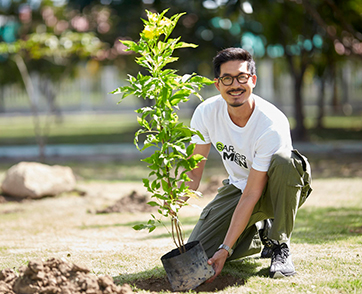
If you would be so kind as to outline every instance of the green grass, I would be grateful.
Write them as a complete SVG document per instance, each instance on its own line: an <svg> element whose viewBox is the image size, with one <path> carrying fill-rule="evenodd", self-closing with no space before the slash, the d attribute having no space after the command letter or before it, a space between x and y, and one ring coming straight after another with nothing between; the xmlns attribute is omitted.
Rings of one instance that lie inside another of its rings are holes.
<svg viewBox="0 0 362 294"><path fill-rule="evenodd" d="M136 115L132 113L130 114L94 115L65 116L61 122L52 121L49 123L48 144L93 144L110 143L133 142L134 133L137 127ZM25 117L4 117L0 118L0 145L17 145L36 144L32 117L27 116ZM45 117L40 117L40 124L43 130L47 123Z"/></svg>
<svg viewBox="0 0 362 294"><path fill-rule="evenodd" d="M55 256L63 257L72 262L86 264L96 275L111 274L118 283L129 283L134 286L138 281L166 277L158 258L165 252L170 237L161 227L150 235L133 231L130 226L148 219L148 214L121 214L99 215L86 213L88 208L102 208L100 203L109 204L108 195L102 195L80 197L74 194L21 203L9 202L0 205L0 220L2 227L0 234L1 269L8 267L17 268L30 260ZM246 285L229 287L216 293L362 293L362 204L360 197L362 190L360 178L360 158L344 158L339 155L311 161L314 181L312 197L298 212L292 243L293 258L298 272L297 276L281 280L272 280L267 277L270 261L255 257L234 261L226 264L223 273L242 279ZM52 127L48 143L116 143L133 141L133 131L138 127L134 115L100 115L91 116L65 117L63 123ZM110 162L62 162L72 168L82 184L102 183L111 185L123 181L133 181L138 184L149 173L145 168L145 164L137 160L125 163L121 159ZM361 139L362 122L360 117L331 117L326 119L327 131L310 130L317 140ZM30 117L0 117L0 145L23 144L34 142ZM209 159L204 174L204 180L224 172L219 160ZM192 228L197 219L197 214L182 218L186 234L190 234ZM0 182L4 176L4 172L13 164L1 163L0 168ZM348 173L348 179L341 179L341 170ZM152 293L145 289L142 293Z"/></svg>
<svg viewBox="0 0 362 294"><path fill-rule="evenodd" d="M346 207L342 209L340 208L329 207L325 208L308 208L306 209L301 209L298 213L298 222L293 232L293 241L298 243L321 244L331 244L342 241L345 242L349 240L360 240L362 243L362 237L358 230L362 228L362 211L360 207Z"/></svg>
<svg viewBox="0 0 362 294"><path fill-rule="evenodd" d="M173 246L165 229L159 227L152 233L133 231L131 226L150 218L148 213L104 214L100 215L87 213L88 209L97 209L109 202L108 193L81 196L71 193L57 197L23 202L8 202L0 204L0 219L2 226L0 234L1 269L8 267L17 268L31 260L40 258L44 259L55 256L68 261L85 265L96 275L110 274L118 284L128 283L132 285L134 290L140 293L168 293L164 288L153 292L152 288L139 288L142 283L149 281L164 281L166 275L159 258ZM314 191L298 213L292 239L293 260L298 272L296 276L280 280L268 279L270 260L261 259L256 256L227 263L222 273L224 277L231 276L242 280L243 284L235 286L231 283L227 288L211 291L218 294L244 293L362 293L362 275L361 271L362 255L362 203L360 199L362 185L359 178L340 179L331 177L330 179L315 179L313 185ZM186 215L180 215L187 236L197 220L198 212L193 212L190 207L184 207ZM121 183L98 181L95 172L91 182L80 182L92 191L94 184L107 185L119 188ZM203 206L211 199L200 199L199 206Z"/></svg>
<svg viewBox="0 0 362 294"><path fill-rule="evenodd" d="M89 144L112 143L132 143L135 131L139 128L136 119L136 114L130 113L128 114L111 114L107 115L103 114L95 115L68 115L63 117L61 121L52 120L48 124L44 116L40 117L41 125L43 129L45 125L50 125L50 130L47 137L48 144ZM314 129L315 120L311 118L306 118L306 124L311 139L316 141L331 140L362 140L362 116L349 117L339 116L331 116L324 119L325 125L325 129ZM0 117L0 145L15 145L36 144L33 125L33 118L30 116L13 116L9 117ZM190 118L183 118L187 124ZM293 126L293 119L291 119L291 125Z"/></svg>

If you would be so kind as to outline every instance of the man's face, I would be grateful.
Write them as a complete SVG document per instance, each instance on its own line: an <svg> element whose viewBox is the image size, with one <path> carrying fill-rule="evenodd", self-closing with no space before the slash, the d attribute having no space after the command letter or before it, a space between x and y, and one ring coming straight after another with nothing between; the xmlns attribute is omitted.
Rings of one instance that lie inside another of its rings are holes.
<svg viewBox="0 0 362 294"><path fill-rule="evenodd" d="M234 77L232 82L230 86L225 86L220 79L214 79L216 88L220 91L220 93L229 106L234 107L238 107L244 104L248 99L252 93L254 86L255 88L257 77L254 75L250 76L244 84L241 84L236 77L242 73L250 74L247 68L247 62L238 60L234 60L223 63L220 67L220 78L228 76Z"/></svg>

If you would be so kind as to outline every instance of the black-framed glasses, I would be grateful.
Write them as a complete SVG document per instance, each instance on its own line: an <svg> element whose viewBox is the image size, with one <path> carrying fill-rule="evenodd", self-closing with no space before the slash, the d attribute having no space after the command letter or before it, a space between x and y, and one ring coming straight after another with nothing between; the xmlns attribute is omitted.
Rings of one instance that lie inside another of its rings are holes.
<svg viewBox="0 0 362 294"><path fill-rule="evenodd" d="M220 77L217 79L223 83L223 85L228 86L232 85L234 81L234 77L240 84L245 84L252 75L248 73L240 73L239 75L235 76L228 75L221 77Z"/></svg>

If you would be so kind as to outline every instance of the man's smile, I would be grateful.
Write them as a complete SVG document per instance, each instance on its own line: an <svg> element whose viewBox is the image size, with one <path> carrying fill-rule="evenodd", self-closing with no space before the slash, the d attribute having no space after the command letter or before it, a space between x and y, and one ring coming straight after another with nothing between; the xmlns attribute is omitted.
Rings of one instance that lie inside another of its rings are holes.
<svg viewBox="0 0 362 294"><path fill-rule="evenodd" d="M243 94L246 90L244 89L234 89L236 90L231 90L227 92L229 95L234 96L238 96Z"/></svg>

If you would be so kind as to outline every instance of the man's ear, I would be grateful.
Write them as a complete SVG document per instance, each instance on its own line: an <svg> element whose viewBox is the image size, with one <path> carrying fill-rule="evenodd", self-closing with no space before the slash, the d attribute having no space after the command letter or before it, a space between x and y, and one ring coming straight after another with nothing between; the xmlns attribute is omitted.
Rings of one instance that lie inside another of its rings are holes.
<svg viewBox="0 0 362 294"><path fill-rule="evenodd" d="M252 77L253 88L255 88L257 81L257 77L258 76L254 75Z"/></svg>
<svg viewBox="0 0 362 294"><path fill-rule="evenodd" d="M219 84L219 79L215 78L214 79L214 84L218 91L220 91Z"/></svg>

